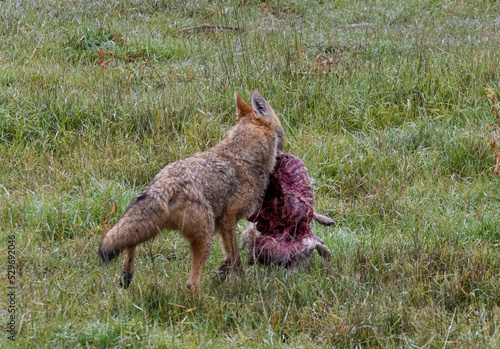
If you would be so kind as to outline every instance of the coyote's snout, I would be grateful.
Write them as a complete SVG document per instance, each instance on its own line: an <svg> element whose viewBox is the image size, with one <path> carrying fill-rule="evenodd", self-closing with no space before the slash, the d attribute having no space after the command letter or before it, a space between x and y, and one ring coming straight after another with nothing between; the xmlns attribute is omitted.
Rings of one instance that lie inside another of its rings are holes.
<svg viewBox="0 0 500 349"><path fill-rule="evenodd" d="M271 174L274 168L277 154L281 153L283 148L283 130L279 120L268 102L256 90L252 93L251 106L236 93L237 124L228 131L226 138L210 149L170 164L161 170L138 196L132 200L125 213L105 236L99 248L99 256L105 263L110 261L126 250L123 266L122 286L127 287L131 280L134 272L133 263L135 247L140 243L151 239L164 229L177 230L190 242L192 255L192 268L187 283L188 288L195 291L199 289L201 271L211 252L213 236L217 233L220 238L224 259L220 269L221 275L232 270L241 273L242 267L235 234L237 222L255 211L262 201Z"/></svg>

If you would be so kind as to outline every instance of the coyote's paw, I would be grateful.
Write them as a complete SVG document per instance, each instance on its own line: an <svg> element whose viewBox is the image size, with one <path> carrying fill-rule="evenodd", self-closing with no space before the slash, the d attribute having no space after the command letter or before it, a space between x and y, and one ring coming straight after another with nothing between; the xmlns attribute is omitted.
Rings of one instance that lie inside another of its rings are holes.
<svg viewBox="0 0 500 349"><path fill-rule="evenodd" d="M225 270L219 269L218 271L217 269L212 277L212 282L216 283L218 282L222 282L226 280L227 276L227 271Z"/></svg>
<svg viewBox="0 0 500 349"><path fill-rule="evenodd" d="M122 276L119 277L119 287L126 289L128 288L132 280L133 276L134 275L126 272L123 272Z"/></svg>
<svg viewBox="0 0 500 349"><path fill-rule="evenodd" d="M214 283L215 282L220 282L225 281L227 277L231 270L231 263L230 259L227 259L219 268L219 269L215 271L215 273L212 278Z"/></svg>
<svg viewBox="0 0 500 349"><path fill-rule="evenodd" d="M213 282L220 281L220 282L226 280L226 279L229 274L238 276L242 276L243 274L243 268L241 262L241 261L238 257L237 261L233 263L231 259L229 258L227 259L226 259L215 273L212 278Z"/></svg>

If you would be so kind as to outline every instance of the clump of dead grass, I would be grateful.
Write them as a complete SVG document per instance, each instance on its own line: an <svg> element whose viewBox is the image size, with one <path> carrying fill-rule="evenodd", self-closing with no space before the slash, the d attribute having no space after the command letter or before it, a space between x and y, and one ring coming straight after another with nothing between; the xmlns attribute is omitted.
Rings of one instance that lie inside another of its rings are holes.
<svg viewBox="0 0 500 349"><path fill-rule="evenodd" d="M487 88L484 90L488 92L487 96L490 101L491 105L490 112L495 115L499 123L498 128L500 128L500 110L498 100L496 94L493 90ZM500 146L500 139L497 133L493 131L492 138L490 144L490 149L495 153L496 157L496 163L494 171L495 177L498 173L498 171L500 160L500 151L496 150L497 146Z"/></svg>

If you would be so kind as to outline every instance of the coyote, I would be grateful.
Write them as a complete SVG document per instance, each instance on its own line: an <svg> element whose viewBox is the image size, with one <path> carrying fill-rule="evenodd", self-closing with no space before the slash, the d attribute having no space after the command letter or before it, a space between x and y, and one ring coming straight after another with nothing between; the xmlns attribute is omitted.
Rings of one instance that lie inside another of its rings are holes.
<svg viewBox="0 0 500 349"><path fill-rule="evenodd" d="M237 124L229 130L225 138L213 147L190 157L170 164L161 170L138 196L132 200L125 213L106 234L99 248L98 254L103 262L108 263L126 249L120 285L127 289L134 274L133 260L136 245L154 238L162 229L177 230L191 243L192 267L187 283L187 288L195 292L199 290L201 271L211 252L213 237L216 232L220 239L224 260L218 272L223 277L229 272L242 273L242 266L235 233L238 221L256 211L262 201L278 156L283 153L283 129L279 120L269 103L261 95L258 90L253 90L250 107L236 91Z"/></svg>

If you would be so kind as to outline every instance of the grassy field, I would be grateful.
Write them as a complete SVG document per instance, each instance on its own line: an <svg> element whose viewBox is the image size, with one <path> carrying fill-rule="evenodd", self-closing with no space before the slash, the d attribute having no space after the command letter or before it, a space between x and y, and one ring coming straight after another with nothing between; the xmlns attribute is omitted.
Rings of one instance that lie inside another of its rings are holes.
<svg viewBox="0 0 500 349"><path fill-rule="evenodd" d="M0 2L0 266L6 271L9 235L16 235L16 342L7 340L8 302L7 282L1 282L1 336L4 347L151 347L166 348L277 347L353 347L500 348L500 179L493 176L495 157L490 148L491 133L499 129L484 88L500 92L500 5L493 1L389 1L126 0L7 0ZM133 286L127 291L117 288L121 260L103 268L97 261L97 247L105 231L121 216L131 199L167 164L216 144L235 122L234 90L248 100L252 89L258 88L278 113L286 132L285 150L303 158L314 181L316 210L333 218L338 225L329 229L315 225L313 230L333 250L333 260L325 265L317 255L310 268L287 280L282 270L245 265L245 278L212 285L211 276L223 258L217 242L202 276L202 292L194 297L184 287L190 267L189 245L176 232L166 232L138 248ZM237 27L238 31L178 33L179 29L204 23Z"/></svg>

